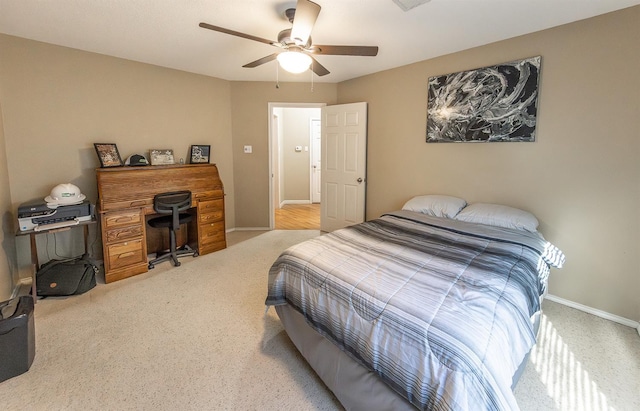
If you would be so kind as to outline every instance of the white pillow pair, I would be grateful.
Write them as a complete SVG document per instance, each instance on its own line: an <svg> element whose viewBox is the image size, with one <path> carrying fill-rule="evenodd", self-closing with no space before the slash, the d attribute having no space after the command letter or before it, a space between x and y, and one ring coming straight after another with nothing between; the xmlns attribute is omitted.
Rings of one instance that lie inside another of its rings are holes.
<svg viewBox="0 0 640 411"><path fill-rule="evenodd" d="M475 203L468 206L465 200L456 197L439 195L425 195L423 196L417 196L406 202L402 209L421 213L437 217L452 218L461 221L515 229L536 232L539 223L536 217L532 214L523 210L503 205L483 203Z"/></svg>

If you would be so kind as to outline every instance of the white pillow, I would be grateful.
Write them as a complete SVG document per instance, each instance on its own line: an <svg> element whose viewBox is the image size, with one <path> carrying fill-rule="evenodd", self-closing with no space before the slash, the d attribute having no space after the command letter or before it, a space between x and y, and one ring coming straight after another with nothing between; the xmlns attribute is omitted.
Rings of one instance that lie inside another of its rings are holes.
<svg viewBox="0 0 640 411"><path fill-rule="evenodd" d="M414 197L405 203L402 209L412 211L418 212L429 215L439 217L454 218L467 204L465 200L456 197L441 195L425 195Z"/></svg>
<svg viewBox="0 0 640 411"><path fill-rule="evenodd" d="M539 223L534 215L526 211L504 205L480 203L475 203L468 206L457 215L455 219L462 221L515 229L524 230L532 232L536 232Z"/></svg>

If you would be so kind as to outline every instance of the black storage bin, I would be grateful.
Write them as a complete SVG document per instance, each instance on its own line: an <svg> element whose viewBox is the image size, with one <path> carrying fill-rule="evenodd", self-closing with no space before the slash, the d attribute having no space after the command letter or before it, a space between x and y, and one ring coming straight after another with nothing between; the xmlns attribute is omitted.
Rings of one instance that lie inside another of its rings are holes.
<svg viewBox="0 0 640 411"><path fill-rule="evenodd" d="M34 302L32 296L22 296L0 303L0 382L24 373L29 370L35 356Z"/></svg>

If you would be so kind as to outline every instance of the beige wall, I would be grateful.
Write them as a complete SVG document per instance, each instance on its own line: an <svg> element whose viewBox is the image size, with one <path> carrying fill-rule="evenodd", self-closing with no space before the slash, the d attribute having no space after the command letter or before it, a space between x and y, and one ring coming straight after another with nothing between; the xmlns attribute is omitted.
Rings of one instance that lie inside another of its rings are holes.
<svg viewBox="0 0 640 411"><path fill-rule="evenodd" d="M92 200L97 195L94 169L100 165L92 143L116 143L123 159L134 153L147 153L150 148L173 148L177 158L187 158L190 144L211 144L212 161L218 164L223 181L232 189L232 173L230 91L229 82L221 80L13 37L0 36L3 59L2 69L4 124L13 202L18 203L48 194L51 188L61 182L74 182ZM233 209L232 205L229 223L233 224Z"/></svg>
<svg viewBox="0 0 640 411"><path fill-rule="evenodd" d="M236 227L253 228L262 228L269 227L270 218L269 213L269 162L268 103L318 103L335 104L337 99L337 84L315 83L312 92L310 83L280 83L280 88L275 88L275 82L232 82L231 87L233 122L234 177L236 210ZM243 145L253 145L253 154L243 154Z"/></svg>
<svg viewBox="0 0 640 411"><path fill-rule="evenodd" d="M2 109L2 105L0 100L0 211L2 228L0 231L0 242L1 246L0 257L0 302L4 301L10 298L13 290L13 286L17 281L16 259L15 254L14 229L13 221L14 215L10 194L9 176L7 167Z"/></svg>
<svg viewBox="0 0 640 411"><path fill-rule="evenodd" d="M0 35L0 96L4 117L4 133L10 189L5 190L13 212L22 202L48 195L52 187L63 182L75 183L94 202L97 196L95 169L100 165L93 146L95 142L116 143L123 159L134 153L145 153L152 148L173 148L177 158L186 158L191 144L210 144L212 162L217 163L226 191L227 226L234 227L233 158L231 132L230 83L222 80L71 49L4 35ZM21 269L28 260L28 241L22 236L18 241L18 259Z"/></svg>
<svg viewBox="0 0 640 411"><path fill-rule="evenodd" d="M626 10L352 80L338 84L339 103L368 101L369 112L367 219L375 218L383 212L399 208L411 196L428 193L448 194L462 197L471 202L493 202L506 204L533 212L540 219L540 231L567 254L566 268L552 272L549 291L554 295L636 321L640 320L640 134L640 76L638 72L640 65L640 6ZM496 64L537 55L542 56L536 143L426 144L427 80L431 76Z"/></svg>

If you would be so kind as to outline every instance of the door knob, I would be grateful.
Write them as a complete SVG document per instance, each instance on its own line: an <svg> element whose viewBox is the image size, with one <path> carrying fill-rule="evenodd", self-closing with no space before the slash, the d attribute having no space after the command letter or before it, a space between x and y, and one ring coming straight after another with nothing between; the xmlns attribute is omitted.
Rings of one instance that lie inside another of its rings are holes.
<svg viewBox="0 0 640 411"><path fill-rule="evenodd" d="M357 181L358 183L362 183L363 181L363 179L362 178L358 178Z"/></svg>

